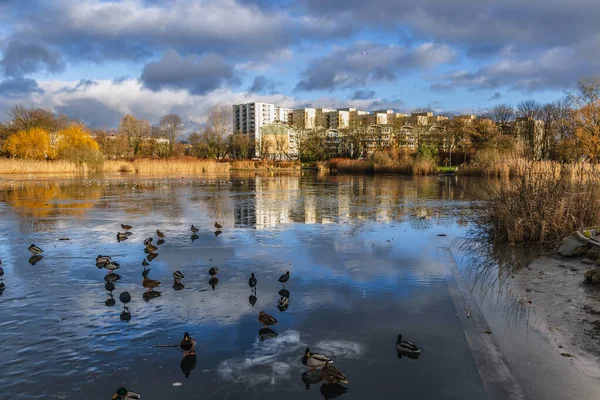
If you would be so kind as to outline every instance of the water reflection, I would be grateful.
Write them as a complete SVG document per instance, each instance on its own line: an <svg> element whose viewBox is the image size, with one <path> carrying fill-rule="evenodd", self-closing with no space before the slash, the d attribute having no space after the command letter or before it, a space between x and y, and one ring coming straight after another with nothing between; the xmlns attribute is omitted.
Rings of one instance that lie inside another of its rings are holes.
<svg viewBox="0 0 600 400"><path fill-rule="evenodd" d="M31 265L35 265L41 261L44 257L45 256L39 255L34 255L30 257L28 261Z"/></svg>
<svg viewBox="0 0 600 400"><path fill-rule="evenodd" d="M151 291L147 291L143 293L143 297L144 301L148 302L151 300L161 296L161 292L152 290Z"/></svg>
<svg viewBox="0 0 600 400"><path fill-rule="evenodd" d="M301 378L303 382L305 385L306 390L309 390L311 385L314 385L322 381L323 379L322 375L320 370L314 369L310 369L301 374Z"/></svg>
<svg viewBox="0 0 600 400"><path fill-rule="evenodd" d="M339 397L347 393L348 389L345 387L337 383L327 383L329 384L324 384L320 387L320 391L322 395L323 395L325 399L334 399Z"/></svg>
<svg viewBox="0 0 600 400"><path fill-rule="evenodd" d="M261 341L266 341L264 340L272 339L278 336L278 333L273 330L272 329L263 327L259 330L258 335Z"/></svg>
<svg viewBox="0 0 600 400"><path fill-rule="evenodd" d="M196 367L197 359L195 354L191 354L193 355L188 355L184 356L180 364L181 369L184 374L185 378L189 378L189 377L191 373L194 369Z"/></svg>
<svg viewBox="0 0 600 400"><path fill-rule="evenodd" d="M208 282L208 284L213 288L211 289L215 290L217 285L218 285L219 281L219 279L215 276L213 276Z"/></svg>
<svg viewBox="0 0 600 400"><path fill-rule="evenodd" d="M250 305L253 306L256 304L257 300L256 294L255 291L252 291L251 294L248 299Z"/></svg>

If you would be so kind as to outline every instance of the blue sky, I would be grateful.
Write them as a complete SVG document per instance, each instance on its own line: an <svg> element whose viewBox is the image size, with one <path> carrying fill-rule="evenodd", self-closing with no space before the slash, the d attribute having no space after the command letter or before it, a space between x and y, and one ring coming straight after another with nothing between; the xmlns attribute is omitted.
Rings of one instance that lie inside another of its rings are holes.
<svg viewBox="0 0 600 400"><path fill-rule="evenodd" d="M441 112L481 112L497 103L517 103L525 98L546 102L556 100L582 77L600 72L600 27L600 4L595 0L503 0L423 0L418 2L406 0L304 0L279 2L267 0L124 0L118 1L84 0L28 1L0 0L0 119L5 119L6 111L15 103L48 108L82 120L94 127L114 127L126 112L154 122L169 112L181 113L189 130L202 124L209 106L254 101L274 102L286 106L356 106L367 110L389 108L404 111L427 106Z"/></svg>

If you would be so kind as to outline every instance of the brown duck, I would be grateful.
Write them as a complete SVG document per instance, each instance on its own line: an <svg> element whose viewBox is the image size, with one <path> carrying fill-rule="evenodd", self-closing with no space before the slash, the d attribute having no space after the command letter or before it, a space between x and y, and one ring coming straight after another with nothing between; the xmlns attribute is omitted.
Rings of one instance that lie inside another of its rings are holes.
<svg viewBox="0 0 600 400"><path fill-rule="evenodd" d="M157 287L161 285L161 282L157 280L149 279L146 275L143 280L143 287L147 288L148 290L149 291L150 291Z"/></svg>
<svg viewBox="0 0 600 400"><path fill-rule="evenodd" d="M258 319L261 324L263 324L263 326L268 327L277 324L278 322L275 318L268 314L267 314L263 311L262 310L259 314Z"/></svg>

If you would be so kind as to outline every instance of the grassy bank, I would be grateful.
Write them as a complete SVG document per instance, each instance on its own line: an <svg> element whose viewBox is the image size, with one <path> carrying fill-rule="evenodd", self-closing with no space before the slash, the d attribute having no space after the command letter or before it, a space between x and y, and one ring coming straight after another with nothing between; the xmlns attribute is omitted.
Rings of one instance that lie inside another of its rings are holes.
<svg viewBox="0 0 600 400"><path fill-rule="evenodd" d="M230 167L229 163L220 163L214 160L204 160L191 157L174 159L140 159L131 161L127 160L106 160L93 169L84 164L78 164L65 161L42 161L11 159L0 159L0 174L53 174L70 173L72 174L94 172L108 172L131 173L145 174L154 173L178 173L193 174L216 173L225 173L229 171Z"/></svg>
<svg viewBox="0 0 600 400"><path fill-rule="evenodd" d="M544 244L555 244L567 235L581 228L600 225L600 177L596 166L581 164L566 166L549 163L521 162L515 165L508 165L509 171L513 171L515 178L504 180L499 184L488 180L484 185L485 200L479 211L483 226L495 240L511 242L536 242Z"/></svg>

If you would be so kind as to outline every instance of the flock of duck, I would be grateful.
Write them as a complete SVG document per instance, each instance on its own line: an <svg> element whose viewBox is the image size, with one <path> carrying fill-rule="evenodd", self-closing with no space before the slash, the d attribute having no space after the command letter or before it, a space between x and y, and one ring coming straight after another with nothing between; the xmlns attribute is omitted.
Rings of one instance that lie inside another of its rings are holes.
<svg viewBox="0 0 600 400"><path fill-rule="evenodd" d="M310 385L325 381L320 390L326 399L331 399L345 394L348 389L340 384L349 384L349 380L343 372L332 364L334 361L332 357L316 352L312 352L307 347L301 358L302 364L311 368L302 374L302 379L308 391ZM147 289L143 296L144 300L148 301L153 298L160 296L160 292L153 290L163 284L159 281L148 277L150 262L158 256L157 250L165 240L165 234L159 230L155 231L159 239L154 246L152 236L144 241L144 250L147 255L142 262L144 268L142 286ZM115 289L115 282L121 278L115 271L120 268L120 264L107 255L97 255L96 260L96 266L100 269L105 269L109 272L104 276L105 288L109 293L109 297L105 303L108 307L116 304L112 293ZM197 341L186 331L179 345L159 346L154 347L172 347L179 348L182 352L183 358L180 366L187 378L196 365L196 351ZM260 341L279 336L270 328L278 323L277 319L263 311L259 311L258 320L262 326L259 332ZM417 359L422 351L413 343L403 339L403 335L399 335L396 344L398 358L405 356L411 359ZM282 311L286 310L289 304L290 291L285 287L290 279L290 272L287 271L277 279L284 286L279 292L278 310ZM113 395L112 400L130 400L141 398L140 394L120 386ZM130 292L124 291L119 295L119 299L123 304L123 311L119 317L125 321L132 318L128 307L131 297ZM257 301L256 292L258 281L253 272L248 281L251 292L249 302L253 307ZM42 259L43 250L35 244L31 244L28 249L32 256L29 261L33 265ZM126 240L131 236L132 225L121 224L122 232L118 232L116 236L119 242ZM177 270L173 274L173 288L180 291L185 286L180 282L186 278L181 271ZM217 276L219 271L218 267L212 267L207 271L211 277L209 283L214 290L218 282ZM0 258L0 290L4 289L2 260ZM192 240L200 229L191 224ZM221 233L222 226L216 222L214 225L217 235Z"/></svg>

